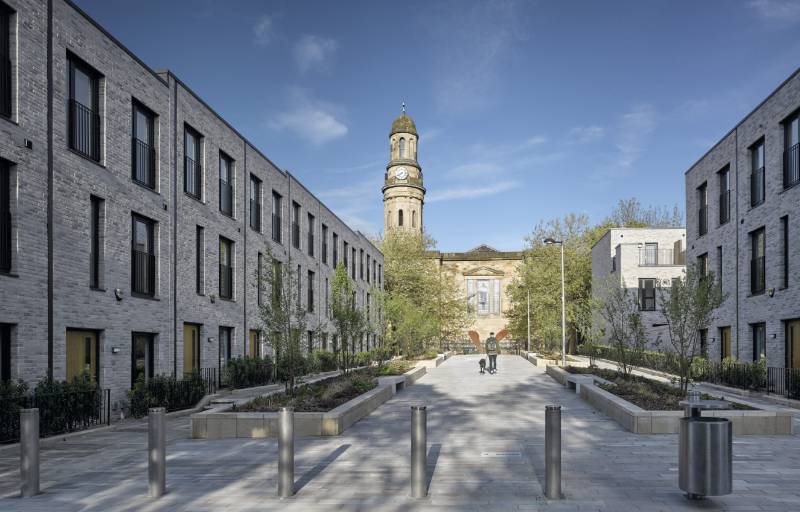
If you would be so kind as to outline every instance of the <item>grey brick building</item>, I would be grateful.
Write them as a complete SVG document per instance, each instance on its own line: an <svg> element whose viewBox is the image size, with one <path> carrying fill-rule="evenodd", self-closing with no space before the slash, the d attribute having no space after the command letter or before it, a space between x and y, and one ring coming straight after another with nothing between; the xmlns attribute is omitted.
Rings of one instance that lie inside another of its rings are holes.
<svg viewBox="0 0 800 512"><path fill-rule="evenodd" d="M687 262L701 264L720 277L726 300L717 312L714 324L708 326L709 354L712 360L730 356L747 362L765 356L770 367L800 367L800 185L800 152L798 148L798 114L800 110L800 69L782 84L728 133L685 173L687 225Z"/></svg>
<svg viewBox="0 0 800 512"><path fill-rule="evenodd" d="M64 380L88 368L103 388L112 388L112 403L117 407L138 374L180 374L196 368L220 368L229 357L269 353L270 345L259 318L257 276L268 254L300 266L305 299L310 303L309 326L332 332L326 312L333 267L333 240L357 253L359 272L353 272L359 303L365 309L383 283L383 255L364 235L348 227L293 176L275 165L172 73L152 70L68 0L9 0L0 5L0 216L0 377L34 382L48 375ZM358 348L369 349L379 340L376 332L357 342ZM310 348L330 347L329 337L310 339Z"/></svg>

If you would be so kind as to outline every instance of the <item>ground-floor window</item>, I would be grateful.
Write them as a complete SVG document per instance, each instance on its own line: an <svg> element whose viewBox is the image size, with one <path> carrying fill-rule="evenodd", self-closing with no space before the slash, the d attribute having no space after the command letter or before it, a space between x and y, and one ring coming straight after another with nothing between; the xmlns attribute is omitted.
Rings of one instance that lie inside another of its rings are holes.
<svg viewBox="0 0 800 512"><path fill-rule="evenodd" d="M753 345L753 360L758 361L762 358L766 358L766 323L759 323L751 324Z"/></svg>
<svg viewBox="0 0 800 512"><path fill-rule="evenodd" d="M260 330L250 330L249 336L249 340L248 355L251 357L260 357L261 353L260 344Z"/></svg>
<svg viewBox="0 0 800 512"><path fill-rule="evenodd" d="M231 344L233 328L220 326L219 329L219 344L220 366L220 372L226 366L232 355L232 346Z"/></svg>
<svg viewBox="0 0 800 512"><path fill-rule="evenodd" d="M7 382L11 380L11 331L13 326L9 324L0 324L0 382Z"/></svg>
<svg viewBox="0 0 800 512"><path fill-rule="evenodd" d="M150 333L133 333L132 338L132 346L131 387L140 379L147 380L154 375L153 371L154 361L154 344L155 335Z"/></svg>
<svg viewBox="0 0 800 512"><path fill-rule="evenodd" d="M707 358L708 352L707 348L708 333L708 329L701 329L699 332L699 336L700 354L702 357Z"/></svg>
<svg viewBox="0 0 800 512"><path fill-rule="evenodd" d="M721 327L719 331L721 350L721 359L725 359L733 357L732 351L731 334L731 330L730 325L726 327Z"/></svg>
<svg viewBox="0 0 800 512"><path fill-rule="evenodd" d="M200 325L192 324L184 324L183 370L185 374L190 374L199 371L201 362L200 337Z"/></svg>
<svg viewBox="0 0 800 512"><path fill-rule="evenodd" d="M786 367L791 368L800 369L800 319L789 321L786 322Z"/></svg>
<svg viewBox="0 0 800 512"><path fill-rule="evenodd" d="M66 380L70 381L85 374L96 381L99 381L99 358L98 335L96 331L72 330L66 330Z"/></svg>

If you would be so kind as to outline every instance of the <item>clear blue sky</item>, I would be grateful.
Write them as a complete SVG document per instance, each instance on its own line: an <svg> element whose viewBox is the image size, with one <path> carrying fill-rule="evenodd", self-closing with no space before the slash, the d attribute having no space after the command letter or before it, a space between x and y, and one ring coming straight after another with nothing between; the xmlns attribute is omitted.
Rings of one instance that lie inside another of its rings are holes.
<svg viewBox="0 0 800 512"><path fill-rule="evenodd" d="M644 205L684 206L684 171L800 65L800 1L778 0L728 1L633 1L621 2L414 0L400 1L158 1L78 0L79 5L154 69L169 68L282 168L290 170L347 222L370 234L382 229L381 185L387 159L389 126L405 100L420 133L419 155L427 190L425 227L443 250L459 251L484 243L506 250L519 249L536 222L576 211L601 221L619 198L637 196Z"/></svg>

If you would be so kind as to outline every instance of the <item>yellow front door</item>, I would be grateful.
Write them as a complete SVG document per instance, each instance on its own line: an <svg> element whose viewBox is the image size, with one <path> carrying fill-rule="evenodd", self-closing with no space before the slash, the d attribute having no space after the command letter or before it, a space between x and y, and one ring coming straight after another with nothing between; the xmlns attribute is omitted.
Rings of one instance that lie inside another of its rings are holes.
<svg viewBox="0 0 800 512"><path fill-rule="evenodd" d="M787 322L787 328L786 332L787 340L787 363L789 368L800 368L800 320L794 320L796 321Z"/></svg>
<svg viewBox="0 0 800 512"><path fill-rule="evenodd" d="M200 353L199 330L199 326L191 324L184 324L184 373L191 373L200 369Z"/></svg>
<svg viewBox="0 0 800 512"><path fill-rule="evenodd" d="M66 330L66 337L67 370L66 377L68 382L79 376L86 371L92 379L97 379L97 333L93 331Z"/></svg>
<svg viewBox="0 0 800 512"><path fill-rule="evenodd" d="M260 345L259 340L260 334L258 330L250 330L249 335L249 340L248 355L251 357L260 357Z"/></svg>
<svg viewBox="0 0 800 512"><path fill-rule="evenodd" d="M720 329L720 333L722 353L722 359L724 359L732 357L731 334L731 327L724 327Z"/></svg>

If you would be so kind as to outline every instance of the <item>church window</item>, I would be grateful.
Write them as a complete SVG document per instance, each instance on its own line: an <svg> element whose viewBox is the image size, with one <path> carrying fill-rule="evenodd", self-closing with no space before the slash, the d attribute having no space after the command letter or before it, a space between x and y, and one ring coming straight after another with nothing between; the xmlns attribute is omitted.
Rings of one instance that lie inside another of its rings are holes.
<svg viewBox="0 0 800 512"><path fill-rule="evenodd" d="M500 279L476 278L467 278L467 291L468 301L472 306L478 315L499 314L501 309L500 286Z"/></svg>
<svg viewBox="0 0 800 512"><path fill-rule="evenodd" d="M405 138L400 138L399 141L399 154L400 158L406 158L406 142Z"/></svg>
<svg viewBox="0 0 800 512"><path fill-rule="evenodd" d="M401 208L398 213L398 226L403 226L403 211Z"/></svg>
<svg viewBox="0 0 800 512"><path fill-rule="evenodd" d="M413 211L412 209L412 227L416 228L416 211Z"/></svg>

